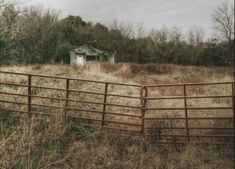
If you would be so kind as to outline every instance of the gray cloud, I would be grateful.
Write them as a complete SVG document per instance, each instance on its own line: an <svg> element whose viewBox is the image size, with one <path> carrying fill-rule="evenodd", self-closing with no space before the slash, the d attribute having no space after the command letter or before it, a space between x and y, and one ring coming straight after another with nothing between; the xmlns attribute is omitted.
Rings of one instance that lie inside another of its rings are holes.
<svg viewBox="0 0 235 169"><path fill-rule="evenodd" d="M117 19L124 22L132 23L135 25L142 23L146 29L156 28L161 28L163 25L168 26L176 26L181 28L185 31L189 29L192 25L196 25L203 28L206 31L207 35L211 35L213 31L211 16L213 12L221 3L226 2L233 4L233 0L144 0L86 0L22 0L23 4L28 6L31 5L43 4L46 7L54 8L62 11L62 15L65 16L70 14L73 15L78 15L82 17L85 21L100 22L105 24L109 24L112 20Z"/></svg>

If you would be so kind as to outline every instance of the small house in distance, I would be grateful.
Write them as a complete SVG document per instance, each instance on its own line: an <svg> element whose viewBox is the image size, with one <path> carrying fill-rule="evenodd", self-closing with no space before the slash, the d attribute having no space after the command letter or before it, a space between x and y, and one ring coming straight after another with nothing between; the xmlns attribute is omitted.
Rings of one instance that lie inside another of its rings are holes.
<svg viewBox="0 0 235 169"><path fill-rule="evenodd" d="M71 51L70 52L70 64L83 65L92 62L106 62L115 63L115 55L107 52L104 52L91 46L87 45L83 45Z"/></svg>

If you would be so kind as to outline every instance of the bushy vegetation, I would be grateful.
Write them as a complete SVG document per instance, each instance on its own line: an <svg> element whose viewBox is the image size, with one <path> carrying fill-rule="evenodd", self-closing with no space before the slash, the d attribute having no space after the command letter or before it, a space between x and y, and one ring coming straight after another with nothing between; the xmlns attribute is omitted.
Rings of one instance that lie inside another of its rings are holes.
<svg viewBox="0 0 235 169"><path fill-rule="evenodd" d="M68 51L77 46L85 44L89 44L102 50L110 51L116 53L116 61L121 62L150 63L169 63L185 65L227 66L232 66L234 62L233 52L234 48L233 10L229 7L225 5L217 9L213 17L215 25L221 38L215 38L205 39L204 32L200 27L194 26L187 32L183 32L178 27L170 28L164 27L161 29L154 29L147 34L142 26L134 29L132 25L124 24L120 22L114 21L110 26L106 26L100 23L92 23L84 20L78 16L68 16L61 19L58 12L54 10L37 7L21 8L14 4L2 4L0 11L0 56L1 64L24 64L65 63L69 63L69 58Z"/></svg>

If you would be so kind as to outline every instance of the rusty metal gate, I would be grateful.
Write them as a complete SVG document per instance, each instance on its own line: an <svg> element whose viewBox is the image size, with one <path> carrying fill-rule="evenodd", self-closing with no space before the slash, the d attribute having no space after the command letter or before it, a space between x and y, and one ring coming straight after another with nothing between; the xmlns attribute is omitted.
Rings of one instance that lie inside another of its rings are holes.
<svg viewBox="0 0 235 169"><path fill-rule="evenodd" d="M200 83L172 84L144 85L119 83L89 80L82 79L43 75L0 71L0 111L17 112L29 115L42 115L51 116L62 115L66 120L79 122L80 125L116 131L131 134L146 136L157 140L161 143L182 143L198 144L202 143L215 144L234 144L234 132L235 98L234 82Z"/></svg>

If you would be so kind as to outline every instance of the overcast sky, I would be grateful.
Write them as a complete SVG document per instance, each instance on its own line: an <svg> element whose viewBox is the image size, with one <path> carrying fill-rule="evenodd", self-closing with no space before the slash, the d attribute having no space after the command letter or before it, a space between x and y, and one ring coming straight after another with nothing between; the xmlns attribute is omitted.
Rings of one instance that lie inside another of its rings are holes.
<svg viewBox="0 0 235 169"><path fill-rule="evenodd" d="M35 5L42 5L47 8L54 8L61 11L61 16L72 15L78 15L82 17L86 21L99 22L108 25L114 20L118 20L127 23L132 23L135 25L142 23L146 30L150 30L152 28L158 29L163 27L163 25L171 27L175 26L179 27L184 30L184 32L194 25L202 27L205 31L207 37L211 36L214 31L211 16L215 9L219 6L224 2L227 2L231 4L235 4L233 0L19 0L22 4L26 6Z"/></svg>

